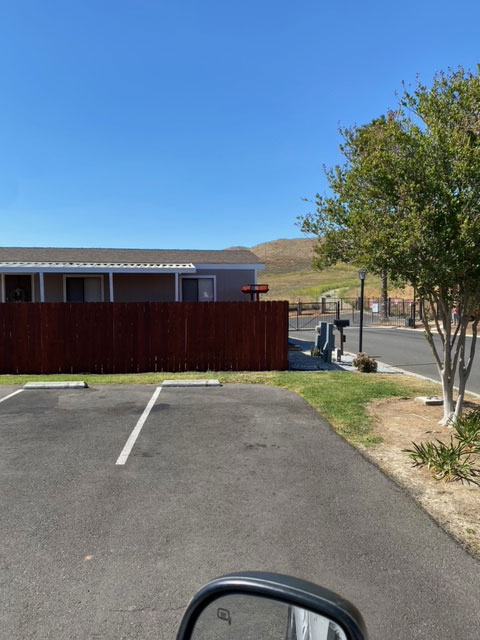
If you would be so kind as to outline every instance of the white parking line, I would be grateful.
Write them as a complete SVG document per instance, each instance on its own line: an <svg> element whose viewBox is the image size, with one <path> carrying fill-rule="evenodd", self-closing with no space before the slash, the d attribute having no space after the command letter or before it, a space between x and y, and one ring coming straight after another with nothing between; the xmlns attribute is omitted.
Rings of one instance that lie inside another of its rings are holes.
<svg viewBox="0 0 480 640"><path fill-rule="evenodd" d="M2 398L0 398L0 403L5 401L10 398L24 391L22 390L24 389L20 389Z"/></svg>
<svg viewBox="0 0 480 640"><path fill-rule="evenodd" d="M161 391L161 387L157 387L146 407L134 428L116 462L116 465L124 465L126 462L138 436L143 426Z"/></svg>

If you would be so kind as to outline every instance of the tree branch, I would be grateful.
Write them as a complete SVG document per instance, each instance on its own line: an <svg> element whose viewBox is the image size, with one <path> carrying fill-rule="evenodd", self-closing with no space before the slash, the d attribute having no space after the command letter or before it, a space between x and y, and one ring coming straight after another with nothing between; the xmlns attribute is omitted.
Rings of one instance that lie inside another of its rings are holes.
<svg viewBox="0 0 480 640"><path fill-rule="evenodd" d="M469 358L465 372L465 378L467 379L470 374L473 363L475 353L477 337L477 332L479 319L477 317L472 324L472 342L470 347L470 351Z"/></svg>
<svg viewBox="0 0 480 640"><path fill-rule="evenodd" d="M432 310L437 331L440 337L443 344L444 346L445 342L445 338L443 332L440 327L438 320L437 314L438 306L438 299L435 299L435 298L434 294L429 294L429 300Z"/></svg>
<svg viewBox="0 0 480 640"><path fill-rule="evenodd" d="M433 337L432 332L425 312L422 317L422 321L424 326L426 338L431 348L436 362L440 373L443 369L443 364L438 353Z"/></svg>

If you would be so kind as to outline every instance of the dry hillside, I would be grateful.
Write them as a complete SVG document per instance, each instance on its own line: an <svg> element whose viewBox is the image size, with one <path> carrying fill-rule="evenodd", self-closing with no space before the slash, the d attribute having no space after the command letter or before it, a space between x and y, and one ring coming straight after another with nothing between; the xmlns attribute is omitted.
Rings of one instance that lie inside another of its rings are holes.
<svg viewBox="0 0 480 640"><path fill-rule="evenodd" d="M286 273L309 270L312 268L313 248L317 241L311 238L297 238L293 239L280 239L259 244L251 248L251 251L256 254L265 265L265 273Z"/></svg>
<svg viewBox="0 0 480 640"><path fill-rule="evenodd" d="M293 239L280 239L269 242L262 243L250 248L265 266L265 270L257 275L259 282L269 284L270 292L262 299L315 300L324 292L336 288L353 286L357 277L352 275L353 268L345 265L339 265L322 272L317 271L312 268L313 250L317 240L313 238L295 238Z"/></svg>
<svg viewBox="0 0 480 640"><path fill-rule="evenodd" d="M349 265L339 264L322 271L312 269L313 248L317 240L310 238L296 238L294 239L280 239L269 242L262 243L250 248L265 266L265 270L258 274L258 282L269 284L270 292L261 299L286 299L294 302L298 300L309 301L315 301L325 293L331 292L331 296L356 297L359 293L359 283L356 267ZM378 277L373 275L368 275L364 295L377 298L380 294L380 281ZM411 298L410 290L402 290L396 289L389 292L391 296Z"/></svg>

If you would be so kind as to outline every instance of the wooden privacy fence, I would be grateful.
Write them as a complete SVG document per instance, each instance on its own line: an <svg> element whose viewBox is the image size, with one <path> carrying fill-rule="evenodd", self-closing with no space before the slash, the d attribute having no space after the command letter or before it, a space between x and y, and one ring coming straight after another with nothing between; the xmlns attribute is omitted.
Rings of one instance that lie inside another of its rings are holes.
<svg viewBox="0 0 480 640"><path fill-rule="evenodd" d="M0 303L0 372L4 374L29 373L122 373L158 371L217 370L283 370L288 368L288 302L239 302L167 303L146 302L139 303Z"/></svg>

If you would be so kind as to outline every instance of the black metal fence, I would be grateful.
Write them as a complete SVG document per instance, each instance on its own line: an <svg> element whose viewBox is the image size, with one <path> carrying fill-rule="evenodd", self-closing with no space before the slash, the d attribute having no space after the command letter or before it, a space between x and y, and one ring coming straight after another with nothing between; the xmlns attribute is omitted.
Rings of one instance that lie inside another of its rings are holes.
<svg viewBox="0 0 480 640"><path fill-rule="evenodd" d="M360 311L361 303L360 298L324 299L318 302L305 302L289 303L289 331L304 330L313 330L320 321L332 322L335 318L349 319L351 325L358 325L360 321ZM389 298L385 310L380 299L376 298L365 298L363 306L364 310L363 321L365 325L408 326L412 326L421 321L421 309L419 304L410 299Z"/></svg>

